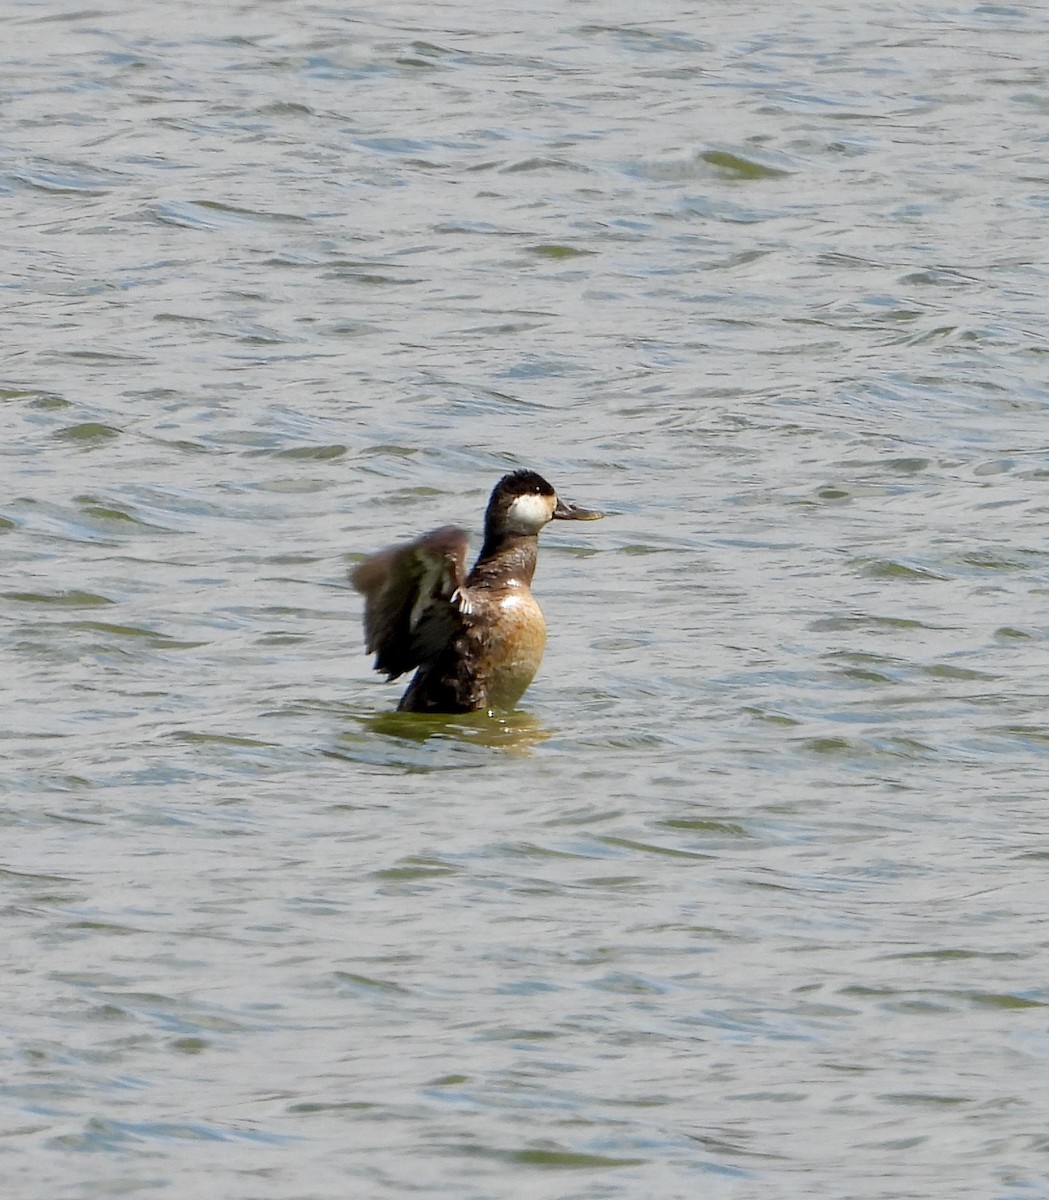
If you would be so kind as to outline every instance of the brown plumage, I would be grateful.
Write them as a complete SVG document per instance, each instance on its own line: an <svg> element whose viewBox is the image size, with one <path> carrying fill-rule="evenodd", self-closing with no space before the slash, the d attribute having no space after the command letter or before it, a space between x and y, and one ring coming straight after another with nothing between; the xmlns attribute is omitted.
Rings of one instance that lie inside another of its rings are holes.
<svg viewBox="0 0 1049 1200"><path fill-rule="evenodd" d="M351 572L352 585L365 596L364 626L367 651L376 653L374 667L392 679L414 668L415 674L399 705L399 710L451 713L513 708L533 678L545 647L545 621L529 587L536 567L538 531L552 519L593 520L603 514L560 502L551 486L535 472L522 470L503 477L493 490L486 513L484 546L470 573L466 571L468 540L465 530L444 525L410 543L390 547L364 560Z"/></svg>

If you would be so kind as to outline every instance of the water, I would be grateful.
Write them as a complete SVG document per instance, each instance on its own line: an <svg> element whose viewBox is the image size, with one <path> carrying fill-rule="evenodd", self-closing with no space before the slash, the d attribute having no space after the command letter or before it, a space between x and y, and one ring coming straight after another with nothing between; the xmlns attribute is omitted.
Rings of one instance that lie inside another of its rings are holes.
<svg viewBox="0 0 1049 1200"><path fill-rule="evenodd" d="M443 4L64 7L44 0L7 5L0 198L4 206L3 689L3 1114L0 1179L12 1200L177 1195L229 1200L722 1198L1047 1197L1047 642L1046 213L1049 22L1042 6L681 4ZM345 586L353 556L446 521L476 526L493 480L516 464L542 470L569 499L612 511L604 523L547 530L536 587L552 630L543 671L511 719L404 720L360 649L359 600Z"/></svg>

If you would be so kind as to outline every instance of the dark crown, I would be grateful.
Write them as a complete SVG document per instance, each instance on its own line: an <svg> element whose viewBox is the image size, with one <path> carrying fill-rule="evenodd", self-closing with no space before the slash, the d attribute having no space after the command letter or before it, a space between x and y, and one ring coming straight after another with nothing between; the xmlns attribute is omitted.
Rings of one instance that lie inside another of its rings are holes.
<svg viewBox="0 0 1049 1200"><path fill-rule="evenodd" d="M555 495L555 490L544 478L534 471L526 469L521 469L506 475L498 482L491 498L495 500L496 495L513 497L521 495L533 494L551 496Z"/></svg>

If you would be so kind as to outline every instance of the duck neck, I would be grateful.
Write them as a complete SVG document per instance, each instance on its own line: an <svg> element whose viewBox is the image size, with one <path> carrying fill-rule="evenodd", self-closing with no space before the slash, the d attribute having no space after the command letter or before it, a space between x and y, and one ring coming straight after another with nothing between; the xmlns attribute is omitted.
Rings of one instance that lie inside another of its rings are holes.
<svg viewBox="0 0 1049 1200"><path fill-rule="evenodd" d="M518 583L526 586L530 585L534 575L537 559L538 540L535 534L492 533L486 530L486 537L479 557L471 573L467 586L504 586L510 583Z"/></svg>

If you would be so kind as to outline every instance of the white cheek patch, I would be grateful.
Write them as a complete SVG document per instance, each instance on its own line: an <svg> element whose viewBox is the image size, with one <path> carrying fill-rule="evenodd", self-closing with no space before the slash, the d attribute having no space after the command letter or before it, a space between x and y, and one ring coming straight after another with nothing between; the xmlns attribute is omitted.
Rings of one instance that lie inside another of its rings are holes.
<svg viewBox="0 0 1049 1200"><path fill-rule="evenodd" d="M506 525L511 532L531 534L537 532L551 520L554 502L554 497L536 494L529 494L515 497L507 510Z"/></svg>

